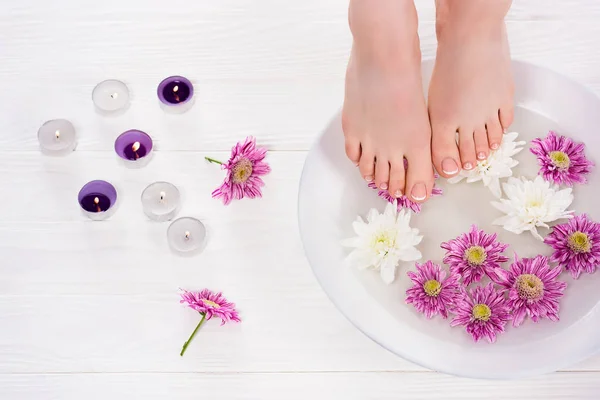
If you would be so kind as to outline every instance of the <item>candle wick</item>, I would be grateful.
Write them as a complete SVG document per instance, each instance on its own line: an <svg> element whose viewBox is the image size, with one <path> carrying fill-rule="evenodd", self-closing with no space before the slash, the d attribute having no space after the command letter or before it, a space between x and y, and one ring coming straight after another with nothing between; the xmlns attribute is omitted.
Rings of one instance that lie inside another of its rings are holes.
<svg viewBox="0 0 600 400"><path fill-rule="evenodd" d="M94 198L94 203L96 206L97 212L101 212L102 211L99 205L99 198L97 197Z"/></svg>
<svg viewBox="0 0 600 400"><path fill-rule="evenodd" d="M161 191L160 194L160 202L164 202L166 195L167 194L163 191Z"/></svg>
<svg viewBox="0 0 600 400"><path fill-rule="evenodd" d="M118 97L118 93L116 92L114 94L113 92L110 96L112 97L110 98L116 99Z"/></svg>
<svg viewBox="0 0 600 400"><path fill-rule="evenodd" d="M134 156L136 160L139 159L139 156L137 152L139 150L140 146L140 142L134 142L132 146L132 150L134 154Z"/></svg>
<svg viewBox="0 0 600 400"><path fill-rule="evenodd" d="M60 130L56 130L55 133L55 138L58 140L60 137Z"/></svg>
<svg viewBox="0 0 600 400"><path fill-rule="evenodd" d="M191 236L191 233L188 231L186 231L184 237L185 235L185 240L189 240Z"/></svg>

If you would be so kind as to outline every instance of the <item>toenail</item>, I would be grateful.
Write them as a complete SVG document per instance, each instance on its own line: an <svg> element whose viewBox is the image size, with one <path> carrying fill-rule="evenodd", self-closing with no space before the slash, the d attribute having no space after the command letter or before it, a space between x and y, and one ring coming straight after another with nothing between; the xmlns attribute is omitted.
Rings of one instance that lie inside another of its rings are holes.
<svg viewBox="0 0 600 400"><path fill-rule="evenodd" d="M384 190L388 189L388 184L384 182L384 184L383 182L380 186L380 188Z"/></svg>
<svg viewBox="0 0 600 400"><path fill-rule="evenodd" d="M421 201L425 199L427 194L426 187L423 183L418 183L413 186L413 188L411 192L411 196L414 200Z"/></svg>
<svg viewBox="0 0 600 400"><path fill-rule="evenodd" d="M486 158L486 154L483 152L479 152L477 156L478 159L480 160L484 160Z"/></svg>
<svg viewBox="0 0 600 400"><path fill-rule="evenodd" d="M368 182L371 182L373 180L373 176L369 175L367 176L365 176L365 180Z"/></svg>
<svg viewBox="0 0 600 400"><path fill-rule="evenodd" d="M457 173L459 169L457 163L451 158L447 158L442 161L442 169L445 174L449 175L453 175Z"/></svg>
<svg viewBox="0 0 600 400"><path fill-rule="evenodd" d="M398 189L399 190L396 190L394 194L396 198L398 198L402 197L402 191Z"/></svg>
<svg viewBox="0 0 600 400"><path fill-rule="evenodd" d="M465 168L463 169L470 170L474 167L473 166L470 162L466 162L468 163L465 163L463 167Z"/></svg>
<svg viewBox="0 0 600 400"><path fill-rule="evenodd" d="M496 150L499 148L499 144L498 143L494 143L491 145L491 149Z"/></svg>

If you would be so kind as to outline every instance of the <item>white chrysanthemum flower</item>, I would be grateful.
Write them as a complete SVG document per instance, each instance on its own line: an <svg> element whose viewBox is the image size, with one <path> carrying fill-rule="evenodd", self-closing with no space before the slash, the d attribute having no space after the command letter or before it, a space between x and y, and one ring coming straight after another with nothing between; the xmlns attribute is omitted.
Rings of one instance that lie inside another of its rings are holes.
<svg viewBox="0 0 600 400"><path fill-rule="evenodd" d="M512 176L512 168L518 165L518 161L514 160L512 157L522 151L526 142L522 141L515 141L518 135L518 132L511 132L504 135L500 147L496 150L492 151L486 160L478 161L476 166L471 170L461 170L457 176L448 179L448 182L453 183L459 182L466 178L467 183L483 181L484 186L488 187L496 198L500 198L502 194L500 183L500 179Z"/></svg>
<svg viewBox="0 0 600 400"><path fill-rule="evenodd" d="M536 239L544 240L537 231L537 227L549 228L548 223L560 219L571 218L572 211L567 210L574 198L570 188L559 190L558 186L552 185L538 175L533 181L525 179L509 178L508 182L503 184L504 194L508 198L490 202L494 207L506 214L506 215L493 221L493 225L501 225L508 231L519 234L529 230Z"/></svg>
<svg viewBox="0 0 600 400"><path fill-rule="evenodd" d="M362 269L368 269L379 270L383 281L387 284L391 283L395 278L396 267L399 261L415 261L422 257L421 252L415 248L422 240L418 230L410 227L410 213L402 209L398 212L396 204L388 203L382 215L375 208L369 211L366 222L359 216L353 224L353 228L357 236L343 241L344 246L354 248L345 261Z"/></svg>

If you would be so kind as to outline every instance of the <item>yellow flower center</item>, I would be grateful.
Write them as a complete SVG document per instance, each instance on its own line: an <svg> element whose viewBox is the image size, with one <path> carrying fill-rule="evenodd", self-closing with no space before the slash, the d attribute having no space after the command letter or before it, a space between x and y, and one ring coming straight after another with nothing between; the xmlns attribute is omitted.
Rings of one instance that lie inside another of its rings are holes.
<svg viewBox="0 0 600 400"><path fill-rule="evenodd" d="M487 258L487 254L484 248L480 246L472 246L465 250L464 257L470 265L478 266L483 264Z"/></svg>
<svg viewBox="0 0 600 400"><path fill-rule="evenodd" d="M212 301L206 299L202 299L202 301L205 305L210 307L212 308L216 308L216 309L220 308L220 305Z"/></svg>
<svg viewBox="0 0 600 400"><path fill-rule="evenodd" d="M441 289L441 283L434 279L425 282L423 286L425 293L429 296L435 297L436 296L440 293Z"/></svg>
<svg viewBox="0 0 600 400"><path fill-rule="evenodd" d="M570 164L570 160L569 156L565 153L561 151L553 151L549 153L549 156L553 164L559 169L564 170L569 168Z"/></svg>
<svg viewBox="0 0 600 400"><path fill-rule="evenodd" d="M382 231L373 237L372 247L378 251L385 251L386 253L395 246L395 238L390 232L386 231Z"/></svg>
<svg viewBox="0 0 600 400"><path fill-rule="evenodd" d="M591 250L592 244L587 234L580 231L576 231L568 237L568 245L571 250L576 253L589 253Z"/></svg>
<svg viewBox="0 0 600 400"><path fill-rule="evenodd" d="M531 274L521 274L516 279L516 288L520 298L524 299L533 300L537 300L543 297L544 289L544 285L541 279L535 275Z"/></svg>
<svg viewBox="0 0 600 400"><path fill-rule="evenodd" d="M472 313L473 318L479 321L487 322L490 319L491 315L491 310L488 305L484 304L477 304L473 306Z"/></svg>
<svg viewBox="0 0 600 400"><path fill-rule="evenodd" d="M234 165L232 169L232 179L234 183L242 183L246 182L251 175L253 170L252 164L247 158L243 158Z"/></svg>

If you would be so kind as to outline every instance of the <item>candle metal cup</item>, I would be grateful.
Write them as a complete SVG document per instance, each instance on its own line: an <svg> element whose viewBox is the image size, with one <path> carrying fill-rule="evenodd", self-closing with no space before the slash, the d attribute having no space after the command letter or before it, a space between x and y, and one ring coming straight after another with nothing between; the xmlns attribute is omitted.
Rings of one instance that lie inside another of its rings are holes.
<svg viewBox="0 0 600 400"><path fill-rule="evenodd" d="M150 136L143 131L135 130L128 130L117 137L114 147L117 154L123 161L127 167L138 168L145 166L150 161L153 147L153 142Z"/></svg>
<svg viewBox="0 0 600 400"><path fill-rule="evenodd" d="M63 119L48 120L38 129L38 139L42 153L47 155L60 156L68 154L74 151L77 145L77 140L75 128L70 121Z"/></svg>
<svg viewBox="0 0 600 400"><path fill-rule="evenodd" d="M128 87L122 82L118 80L110 79L101 82L97 84L92 93L92 99L97 111L106 115L115 115L120 114L125 111L129 106L130 96Z"/></svg>
<svg viewBox="0 0 600 400"><path fill-rule="evenodd" d="M182 113L188 111L193 106L194 98L194 88L192 83L187 78L180 76L172 76L163 80L159 85L157 89L157 93L161 106L165 111L175 113Z"/></svg>
<svg viewBox="0 0 600 400"><path fill-rule="evenodd" d="M114 212L117 199L117 192L114 186L108 182L101 180L95 180L89 182L82 187L78 195L78 201L84 215L93 220L103 220L109 218Z"/></svg>
<svg viewBox="0 0 600 400"><path fill-rule="evenodd" d="M197 219L190 217L182 217L173 221L168 228L167 233L167 237L170 248L175 252L181 255L194 255L202 251L205 246L207 233L205 225Z"/></svg>
<svg viewBox="0 0 600 400"><path fill-rule="evenodd" d="M167 182L154 182L145 188L141 196L141 200L144 212L149 218L155 221L160 222L168 221L174 218L180 206L180 193L176 186Z"/></svg>

